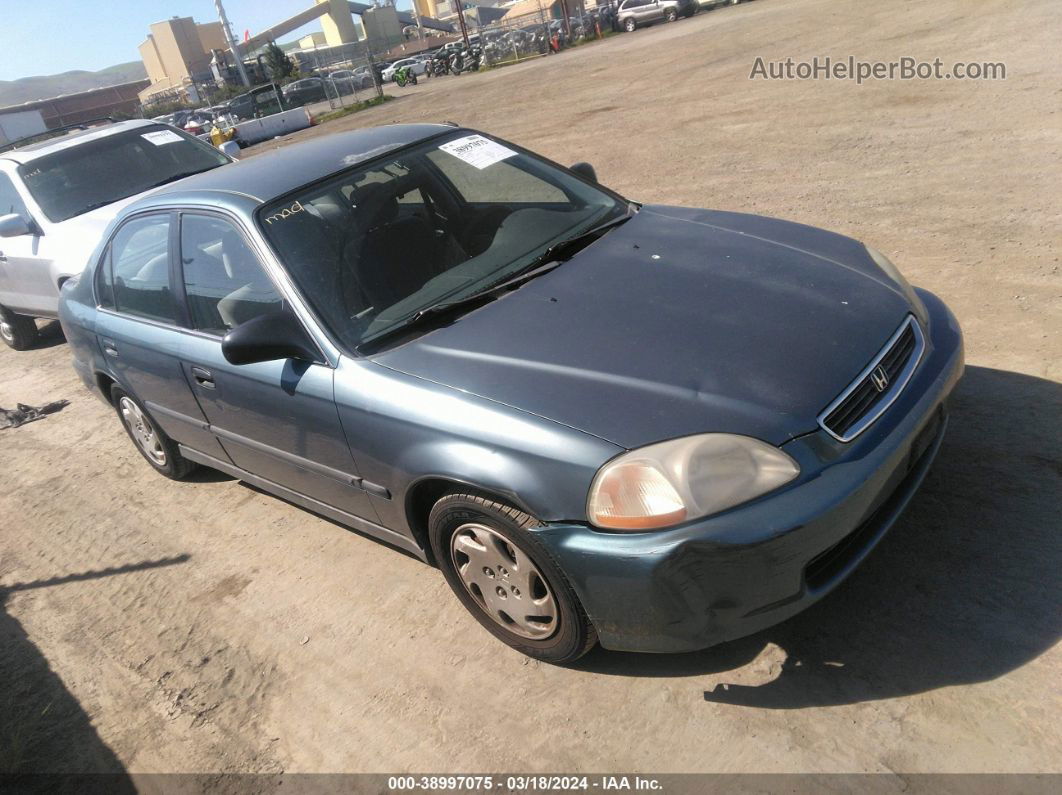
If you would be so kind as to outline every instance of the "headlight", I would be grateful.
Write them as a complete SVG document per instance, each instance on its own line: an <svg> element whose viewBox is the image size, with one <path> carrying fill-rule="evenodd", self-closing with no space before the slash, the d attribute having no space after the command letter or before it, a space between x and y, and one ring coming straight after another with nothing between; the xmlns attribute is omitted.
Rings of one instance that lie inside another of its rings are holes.
<svg viewBox="0 0 1062 795"><path fill-rule="evenodd" d="M588 516L591 523L600 528L629 531L642 531L661 528L713 514L760 496L794 479L799 473L799 467L787 454L768 444L746 436L713 433L687 437L654 444L620 455L600 469L591 486L588 501Z"/></svg>
<svg viewBox="0 0 1062 795"><path fill-rule="evenodd" d="M927 309L910 284L895 265L883 253L868 245L864 244L867 252L871 258L885 274L899 286L910 303L917 318L925 326L928 320Z"/></svg>

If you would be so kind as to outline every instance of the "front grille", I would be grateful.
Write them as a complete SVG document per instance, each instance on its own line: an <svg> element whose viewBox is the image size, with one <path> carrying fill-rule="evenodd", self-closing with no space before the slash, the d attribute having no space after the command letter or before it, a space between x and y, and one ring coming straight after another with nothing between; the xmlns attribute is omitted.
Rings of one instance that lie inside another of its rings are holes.
<svg viewBox="0 0 1062 795"><path fill-rule="evenodd" d="M873 423L891 404L907 384L924 351L924 340L920 327L913 316L909 316L866 368L819 416L819 423L829 433L842 442L851 441Z"/></svg>

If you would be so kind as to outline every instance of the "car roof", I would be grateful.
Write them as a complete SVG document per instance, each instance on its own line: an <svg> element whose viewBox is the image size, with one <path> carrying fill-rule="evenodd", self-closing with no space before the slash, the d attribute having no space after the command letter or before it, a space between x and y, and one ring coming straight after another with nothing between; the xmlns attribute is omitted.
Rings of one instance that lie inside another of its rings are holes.
<svg viewBox="0 0 1062 795"><path fill-rule="evenodd" d="M127 210L131 212L154 207L188 203L210 205L217 204L220 194L253 199L257 204L268 202L291 191L392 151L444 133L456 131L454 126L441 124L404 124L375 127L338 133L283 147L248 158L223 167L206 171L167 185L129 206Z"/></svg>
<svg viewBox="0 0 1062 795"><path fill-rule="evenodd" d="M156 126L162 122L149 119L138 119L112 123L72 132L17 148L0 154L1 157L23 164L40 157L90 141L99 139L128 130L149 126Z"/></svg>

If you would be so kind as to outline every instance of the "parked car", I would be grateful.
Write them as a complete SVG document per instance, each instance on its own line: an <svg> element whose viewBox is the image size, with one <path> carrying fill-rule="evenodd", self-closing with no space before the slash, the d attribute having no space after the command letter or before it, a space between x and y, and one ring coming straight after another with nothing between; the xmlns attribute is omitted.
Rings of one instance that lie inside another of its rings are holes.
<svg viewBox="0 0 1062 795"><path fill-rule="evenodd" d="M287 85L282 89L285 102L290 108L326 100L327 96L323 79L319 77L309 77L298 80Z"/></svg>
<svg viewBox="0 0 1062 795"><path fill-rule="evenodd" d="M617 18L621 27L628 32L632 32L636 29L659 21L670 22L674 21L680 16L688 17L694 15L699 8L697 0L622 0L617 13Z"/></svg>
<svg viewBox="0 0 1062 795"><path fill-rule="evenodd" d="M337 93L346 95L358 90L364 90L372 87L372 78L368 71L367 67L362 67L363 71L359 72L352 70L340 70L330 73L328 76L336 87Z"/></svg>
<svg viewBox="0 0 1062 795"><path fill-rule="evenodd" d="M437 564L458 600L496 637L530 656L553 662L572 661L599 641L606 648L664 652L698 649L760 630L797 613L828 593L868 555L915 492L936 453L946 426L945 401L963 371L962 335L955 319L937 296L912 288L885 256L849 237L754 215L633 203L601 185L586 163L567 169L495 137L446 125L399 125L337 134L281 149L176 183L123 208L80 279L64 285L61 318L82 381L112 405L139 453L161 475L180 479L200 464L217 469Z"/></svg>
<svg viewBox="0 0 1062 795"><path fill-rule="evenodd" d="M285 101L282 91L271 83L256 87L245 93L232 98L228 103L231 115L238 121L260 118L291 109L292 106Z"/></svg>
<svg viewBox="0 0 1062 795"><path fill-rule="evenodd" d="M181 127L183 129L190 134L195 136L199 136L207 132L213 126L214 118L214 114L207 110L203 109L199 109L192 112Z"/></svg>
<svg viewBox="0 0 1062 795"><path fill-rule="evenodd" d="M81 128L42 141L15 143L0 151L0 340L17 351L31 347L38 337L34 318L56 318L61 282L83 269L105 228L120 208L157 186L231 162L224 154L174 127L147 120L135 120Z"/></svg>
<svg viewBox="0 0 1062 795"><path fill-rule="evenodd" d="M382 71L382 77L385 82L392 82L398 70L408 66L414 74L420 76L424 74L426 70L426 65L424 61L414 58L405 58L396 61Z"/></svg>

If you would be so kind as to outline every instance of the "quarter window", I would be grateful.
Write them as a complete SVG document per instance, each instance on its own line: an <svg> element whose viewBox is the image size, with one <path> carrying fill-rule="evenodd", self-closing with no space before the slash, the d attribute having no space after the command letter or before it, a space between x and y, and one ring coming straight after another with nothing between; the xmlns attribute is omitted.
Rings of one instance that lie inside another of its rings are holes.
<svg viewBox="0 0 1062 795"><path fill-rule="evenodd" d="M114 309L113 279L112 274L110 247L108 248L103 256L96 273L95 282L98 305L103 308Z"/></svg>
<svg viewBox="0 0 1062 795"><path fill-rule="evenodd" d="M28 213L23 202L10 178L5 173L0 173L0 215L17 214L21 215L25 218L29 217Z"/></svg>
<svg viewBox="0 0 1062 795"><path fill-rule="evenodd" d="M169 247L170 215L154 215L131 220L118 231L111 243L109 261L112 273L115 310L123 313L168 323L176 323L175 305L169 279Z"/></svg>
<svg viewBox="0 0 1062 795"><path fill-rule="evenodd" d="M216 217L187 214L181 218L181 251L184 285L194 327L199 330L219 336L236 326L260 315L282 309L282 299L267 276L260 262L243 237L229 222Z"/></svg>

